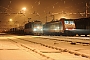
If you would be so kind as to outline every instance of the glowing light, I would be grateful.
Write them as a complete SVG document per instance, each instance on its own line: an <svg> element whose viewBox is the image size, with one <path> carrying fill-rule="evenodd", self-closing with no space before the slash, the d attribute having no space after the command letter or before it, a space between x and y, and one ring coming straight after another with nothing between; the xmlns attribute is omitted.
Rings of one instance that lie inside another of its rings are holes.
<svg viewBox="0 0 90 60"><path fill-rule="evenodd" d="M33 31L37 31L38 30L34 28Z"/></svg>
<svg viewBox="0 0 90 60"><path fill-rule="evenodd" d="M65 29L68 30L76 30L74 29Z"/></svg>
<svg viewBox="0 0 90 60"><path fill-rule="evenodd" d="M42 3L39 1L38 4L39 5Z"/></svg>
<svg viewBox="0 0 90 60"><path fill-rule="evenodd" d="M68 30L70 29L65 29Z"/></svg>
<svg viewBox="0 0 90 60"><path fill-rule="evenodd" d="M58 19L62 19L62 18L66 19L70 19L71 17L70 16L60 15L56 18Z"/></svg>
<svg viewBox="0 0 90 60"><path fill-rule="evenodd" d="M58 29L60 28L58 27L57 27Z"/></svg>
<svg viewBox="0 0 90 60"><path fill-rule="evenodd" d="M57 30L59 29L55 29L53 30Z"/></svg>
<svg viewBox="0 0 90 60"><path fill-rule="evenodd" d="M60 20L62 18L66 19L70 19L71 18L66 16L63 16L59 17Z"/></svg>
<svg viewBox="0 0 90 60"><path fill-rule="evenodd" d="M61 18L68 18L66 17L62 16Z"/></svg>
<svg viewBox="0 0 90 60"><path fill-rule="evenodd" d="M14 20L10 19L8 20L11 22Z"/></svg>
<svg viewBox="0 0 90 60"><path fill-rule="evenodd" d="M43 31L43 29L40 30Z"/></svg>
<svg viewBox="0 0 90 60"><path fill-rule="evenodd" d="M23 7L22 10L25 11L26 11L26 7Z"/></svg>

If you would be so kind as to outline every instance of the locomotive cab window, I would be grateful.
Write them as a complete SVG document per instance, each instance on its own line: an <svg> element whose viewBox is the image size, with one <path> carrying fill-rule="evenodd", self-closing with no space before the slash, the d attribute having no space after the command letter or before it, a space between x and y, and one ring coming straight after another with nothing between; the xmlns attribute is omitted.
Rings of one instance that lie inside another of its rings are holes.
<svg viewBox="0 0 90 60"><path fill-rule="evenodd" d="M74 21L64 21L65 24L74 24Z"/></svg>
<svg viewBox="0 0 90 60"><path fill-rule="evenodd" d="M70 24L74 24L74 21L70 21Z"/></svg>
<svg viewBox="0 0 90 60"><path fill-rule="evenodd" d="M65 24L69 24L69 21L64 21Z"/></svg>

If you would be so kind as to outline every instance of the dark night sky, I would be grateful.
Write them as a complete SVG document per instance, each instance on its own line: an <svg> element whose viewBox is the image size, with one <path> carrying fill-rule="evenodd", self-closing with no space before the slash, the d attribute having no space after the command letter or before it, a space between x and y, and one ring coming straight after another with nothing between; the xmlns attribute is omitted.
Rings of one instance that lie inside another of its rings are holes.
<svg viewBox="0 0 90 60"><path fill-rule="evenodd" d="M72 15L68 14L69 13L77 13L81 12L79 13L84 13L86 9L85 5L86 5L87 2L88 4L88 13L90 10L90 1L88 0L0 0L0 20L2 22L4 22L3 25L4 23L7 24L6 22L11 18L12 18L14 22L17 21L19 22L17 23L23 23L23 22L28 20L28 18L32 18L31 21L35 20L39 20L43 22L45 22L46 13L47 13L48 19L48 21L51 21L52 20L52 16L51 18L50 14L48 14L49 12L54 13L63 13L61 12L68 13L66 14L57 14L55 15L55 19L59 19L63 16L69 18L78 18L85 17L85 14L81 15L80 14ZM10 14L14 12L16 13L21 12L19 11L24 12L20 10L24 7L26 7L27 10L26 10L24 15L20 14ZM2 13L9 13L7 14L1 14ZM35 14L32 13L36 12L35 13ZM89 14L88 17L90 16Z"/></svg>

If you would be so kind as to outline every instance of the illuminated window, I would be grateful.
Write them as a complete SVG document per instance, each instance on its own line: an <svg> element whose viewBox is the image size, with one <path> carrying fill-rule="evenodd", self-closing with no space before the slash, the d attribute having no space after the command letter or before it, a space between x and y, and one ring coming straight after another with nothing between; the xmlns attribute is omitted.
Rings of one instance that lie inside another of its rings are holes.
<svg viewBox="0 0 90 60"><path fill-rule="evenodd" d="M70 21L70 24L74 24L74 21Z"/></svg>
<svg viewBox="0 0 90 60"><path fill-rule="evenodd" d="M64 21L65 24L69 24L69 21Z"/></svg>
<svg viewBox="0 0 90 60"><path fill-rule="evenodd" d="M64 21L65 24L74 24L74 21Z"/></svg>

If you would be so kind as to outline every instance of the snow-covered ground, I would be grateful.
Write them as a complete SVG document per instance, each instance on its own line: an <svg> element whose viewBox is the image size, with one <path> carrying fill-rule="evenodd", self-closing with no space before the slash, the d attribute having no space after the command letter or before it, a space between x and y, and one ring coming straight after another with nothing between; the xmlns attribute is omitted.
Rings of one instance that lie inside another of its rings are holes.
<svg viewBox="0 0 90 60"><path fill-rule="evenodd" d="M0 39L0 60L54 60L52 59L57 60L90 60L90 58L83 57L80 55L79 57L76 53L76 56L75 54L71 54L68 52L63 52L59 50L53 49L40 45L40 43L44 44L48 46L56 47L62 49L66 49L70 51L82 54L84 54L90 57L90 45L86 46L80 45L76 44L78 45L73 45L68 42L69 43L62 41L58 41L46 39L38 38L36 37L43 37L47 38L46 36L31 36L27 35L29 36L5 36L7 37L3 36L5 37L1 36ZM63 39L67 39L64 37L57 37L49 36L48 38L52 38ZM28 49L21 46L22 45L24 45L28 47ZM33 42L38 42L36 43L31 43ZM69 38L74 38L75 37L71 37ZM34 52L31 50L35 50ZM70 37L66 37L68 38ZM71 40L73 39L69 39ZM80 39L79 41L81 41ZM44 54L44 58L43 56ZM24 41L25 40L27 41Z"/></svg>

